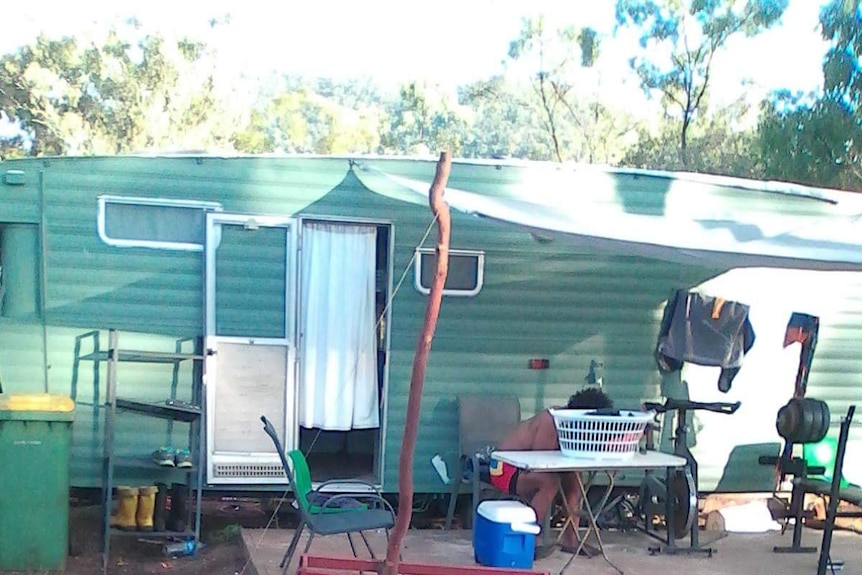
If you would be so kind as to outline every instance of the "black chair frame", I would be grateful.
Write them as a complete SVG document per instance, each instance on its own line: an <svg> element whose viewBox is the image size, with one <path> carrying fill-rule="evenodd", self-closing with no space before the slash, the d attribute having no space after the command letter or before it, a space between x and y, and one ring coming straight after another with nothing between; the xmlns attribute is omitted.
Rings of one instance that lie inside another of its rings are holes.
<svg viewBox="0 0 862 575"><path fill-rule="evenodd" d="M325 510L341 500L362 498L374 503L375 507L367 509L356 510L352 509L340 511L336 513L311 513L297 496L295 500L299 513L299 523L279 566L284 574L286 574L304 529L308 528L310 535L303 552L307 554L316 535L325 535L346 534L354 557L358 557L351 533L359 533L372 559L376 557L363 531L385 529L387 541L389 540L389 530L395 525L395 513L390 503L377 493L363 493L359 494L344 494L331 496L322 506ZM295 483L290 464L274 427L265 416L260 416L265 432L271 439L282 462L290 491L294 490Z"/></svg>

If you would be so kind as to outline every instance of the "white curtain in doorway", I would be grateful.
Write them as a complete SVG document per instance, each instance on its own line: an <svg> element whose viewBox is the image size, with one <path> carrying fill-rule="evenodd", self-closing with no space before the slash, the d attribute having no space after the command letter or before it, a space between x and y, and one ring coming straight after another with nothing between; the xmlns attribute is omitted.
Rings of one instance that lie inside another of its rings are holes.
<svg viewBox="0 0 862 575"><path fill-rule="evenodd" d="M304 225L302 243L302 321L303 347L299 418L300 425L328 430L342 430L374 428L379 427L375 314L376 229L372 226L336 223L313 222Z"/></svg>

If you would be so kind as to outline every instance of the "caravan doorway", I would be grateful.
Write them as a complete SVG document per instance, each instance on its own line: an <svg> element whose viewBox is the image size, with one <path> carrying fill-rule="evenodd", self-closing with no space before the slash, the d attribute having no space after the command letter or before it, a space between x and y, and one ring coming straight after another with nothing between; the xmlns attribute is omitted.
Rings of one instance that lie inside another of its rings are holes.
<svg viewBox="0 0 862 575"><path fill-rule="evenodd" d="M386 305L390 294L392 227L389 223L287 218L240 214L208 213L205 258L207 449L207 481L211 484L284 484L284 471L271 443L260 430L259 417L264 414L273 422L287 449L301 449L308 459L314 482L336 479L362 479L379 485L381 476L383 426L386 394L389 312Z"/></svg>
<svg viewBox="0 0 862 575"><path fill-rule="evenodd" d="M303 219L300 226L299 291L298 318L299 364L297 410L298 446L307 457L314 482L343 478L364 480L376 484L380 483L388 346L388 302L391 276L391 224L325 219Z"/></svg>

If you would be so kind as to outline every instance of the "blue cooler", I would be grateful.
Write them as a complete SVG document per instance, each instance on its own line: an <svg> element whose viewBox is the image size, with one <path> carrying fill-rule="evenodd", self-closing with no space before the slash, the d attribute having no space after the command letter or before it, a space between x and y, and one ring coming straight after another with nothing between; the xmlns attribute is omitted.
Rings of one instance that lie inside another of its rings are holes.
<svg viewBox="0 0 862 575"><path fill-rule="evenodd" d="M485 501L479 504L473 534L474 555L477 562L483 566L532 569L533 564L536 535L540 532L535 513L532 508L519 502L505 500L501 501Z"/></svg>

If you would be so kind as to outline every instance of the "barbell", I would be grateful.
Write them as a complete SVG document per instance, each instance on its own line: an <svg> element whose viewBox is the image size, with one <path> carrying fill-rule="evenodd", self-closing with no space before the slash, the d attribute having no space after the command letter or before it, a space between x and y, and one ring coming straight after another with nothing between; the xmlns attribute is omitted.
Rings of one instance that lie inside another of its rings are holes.
<svg viewBox="0 0 862 575"><path fill-rule="evenodd" d="M827 434L830 426L840 424L846 416L832 420L829 407L825 402L814 398L804 397L800 398L793 398L777 412L776 428L780 436L790 443L816 443L822 441Z"/></svg>
<svg viewBox="0 0 862 575"><path fill-rule="evenodd" d="M828 406L825 402L812 398L804 397L800 398L793 398L777 412L776 428L780 436L790 443L816 443L822 440L828 432L830 421L830 411Z"/></svg>

